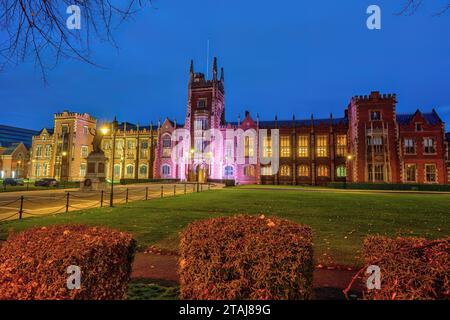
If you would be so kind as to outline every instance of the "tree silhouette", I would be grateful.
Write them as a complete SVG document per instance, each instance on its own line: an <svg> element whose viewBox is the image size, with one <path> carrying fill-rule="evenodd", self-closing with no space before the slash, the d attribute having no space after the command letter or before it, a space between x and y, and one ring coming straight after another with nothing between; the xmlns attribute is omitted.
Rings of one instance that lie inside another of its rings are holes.
<svg viewBox="0 0 450 320"><path fill-rule="evenodd" d="M423 0L406 0L403 7L399 13L397 14L402 15L411 15L415 13L422 5L423 4ZM437 10L434 15L438 16L443 14L450 9L450 2Z"/></svg>
<svg viewBox="0 0 450 320"><path fill-rule="evenodd" d="M97 65L90 59L90 43L94 40L106 41L116 47L112 32L124 21L130 18L147 4L152 5L151 0L0 0L0 71L10 65L14 65L31 58L40 71L45 82L47 71L57 65L60 60L70 58L77 59L93 65ZM66 22L70 15L67 11L68 7L74 5L80 7L81 29L68 29Z"/></svg>

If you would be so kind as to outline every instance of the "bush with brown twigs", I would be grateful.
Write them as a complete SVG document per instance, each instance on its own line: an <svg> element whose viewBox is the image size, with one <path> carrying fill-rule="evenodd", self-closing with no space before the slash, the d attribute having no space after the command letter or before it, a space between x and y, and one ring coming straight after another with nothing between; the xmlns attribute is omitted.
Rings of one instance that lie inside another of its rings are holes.
<svg viewBox="0 0 450 320"><path fill-rule="evenodd" d="M309 299L312 291L313 265L312 233L310 228L284 219L252 216L237 216L204 220L190 224L181 235L179 272L180 276L180 291L182 299L208 299L212 300L233 299L253 299L257 300L272 299Z"/></svg>
<svg viewBox="0 0 450 320"><path fill-rule="evenodd" d="M394 239L382 236L369 236L364 241L364 248L365 262L369 265L375 265L379 266L381 274L381 289L367 289L364 296L366 299L389 300L415 300L450 299L450 238L435 240L427 240L420 238L403 238L399 237Z"/></svg>
<svg viewBox="0 0 450 320"><path fill-rule="evenodd" d="M11 235L8 239L0 248L0 300L5 299L32 300L87 299L93 300L102 299L124 299L131 272L131 267L135 250L135 241L130 234L105 228L79 225L59 225L50 227L34 228L26 231ZM70 276L67 269L71 265L78 266L81 271L81 289L69 289L66 282Z"/></svg>

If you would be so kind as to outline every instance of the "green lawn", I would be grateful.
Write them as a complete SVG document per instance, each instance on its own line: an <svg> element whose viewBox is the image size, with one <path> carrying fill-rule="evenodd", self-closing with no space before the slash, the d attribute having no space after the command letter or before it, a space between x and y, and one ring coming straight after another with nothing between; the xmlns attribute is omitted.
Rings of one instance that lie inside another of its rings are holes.
<svg viewBox="0 0 450 320"><path fill-rule="evenodd" d="M213 217L240 214L262 214L282 217L311 226L314 232L314 244L317 263L333 264L360 265L360 252L362 241L365 235L378 233L393 236L397 235L418 236L429 238L437 238L449 235L450 207L450 196L430 194L390 194L378 193L374 194L354 192L348 193L332 191L318 192L308 190L266 190L262 189L250 190L238 188L225 189L132 203L114 208L103 208L39 218L28 218L21 221L12 221L0 223L0 239L5 239L8 231L25 229L34 226L42 226L58 223L84 223L109 226L133 233L141 249L150 245L155 245L165 249L176 250L178 245L178 233L189 223L195 220Z"/></svg>

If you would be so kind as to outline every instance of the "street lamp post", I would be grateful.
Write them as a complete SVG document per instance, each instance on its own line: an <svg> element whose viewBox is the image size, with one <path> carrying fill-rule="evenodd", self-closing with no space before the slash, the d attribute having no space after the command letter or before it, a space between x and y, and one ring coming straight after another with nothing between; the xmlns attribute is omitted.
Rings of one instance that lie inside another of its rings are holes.
<svg viewBox="0 0 450 320"><path fill-rule="evenodd" d="M112 128L111 128L113 139L112 144L112 148L111 167L111 182L110 201L110 207L113 207L113 203L114 181L114 167L115 153L116 145L115 147L116 141L116 135L117 121L115 116L113 123L112 121Z"/></svg>
<svg viewBox="0 0 450 320"><path fill-rule="evenodd" d="M348 165L351 160L352 160L352 156L353 155L349 154L347 156L347 161L346 171L346 176L344 182L344 189L347 189L347 177L349 173L350 172L347 172L351 170L348 170L347 169L349 169L349 165Z"/></svg>

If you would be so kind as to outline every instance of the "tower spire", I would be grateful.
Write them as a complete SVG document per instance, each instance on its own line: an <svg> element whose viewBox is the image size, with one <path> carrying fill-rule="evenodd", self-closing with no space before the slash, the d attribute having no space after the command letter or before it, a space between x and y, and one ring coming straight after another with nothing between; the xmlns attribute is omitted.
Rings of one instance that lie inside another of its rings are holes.
<svg viewBox="0 0 450 320"><path fill-rule="evenodd" d="M221 72L220 79L223 83L224 81L224 69L225 68L221 67Z"/></svg>
<svg viewBox="0 0 450 320"><path fill-rule="evenodd" d="M213 80L216 81L217 79L217 57L214 57L213 60Z"/></svg>

